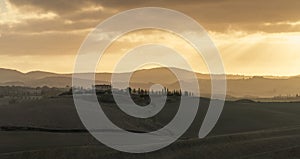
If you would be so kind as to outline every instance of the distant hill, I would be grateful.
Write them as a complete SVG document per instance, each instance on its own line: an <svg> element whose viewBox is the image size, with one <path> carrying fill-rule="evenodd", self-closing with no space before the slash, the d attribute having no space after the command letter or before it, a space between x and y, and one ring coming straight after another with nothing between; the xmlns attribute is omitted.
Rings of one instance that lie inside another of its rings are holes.
<svg viewBox="0 0 300 159"><path fill-rule="evenodd" d="M58 77L66 76L70 76L68 75L60 74L48 72L38 71L34 71L26 73L24 75L29 78L34 79L40 79L48 77L57 77L60 76Z"/></svg>
<svg viewBox="0 0 300 159"><path fill-rule="evenodd" d="M13 70L0 68L0 83L3 85L9 85L15 83L21 83L27 86L34 86L36 85L34 80L45 81L47 85L47 81L51 82L55 85L55 81L51 81L51 79L56 80L59 78L60 82L65 78L66 84L71 84L70 81L72 74L60 74L48 72L38 71L34 71L26 73L23 73L16 70ZM166 68L154 68L152 69L145 69L136 71L133 76L134 76L133 81L137 83L144 83L146 79L155 83L163 83L168 84L176 82L176 77ZM111 73L96 73L96 80L106 82L110 82L111 78ZM193 77L189 76L191 72L182 69L174 68L178 73L184 77L184 80L188 80ZM200 79L210 79L210 75L204 74L196 73L196 77ZM243 79L245 76L233 75L228 75L227 78L232 79ZM130 73L120 73L117 75L121 77L126 76ZM40 83L42 82L37 82Z"/></svg>
<svg viewBox="0 0 300 159"><path fill-rule="evenodd" d="M24 74L16 70L13 70L0 68L0 75L1 73L0 79L0 83L3 83L17 81L22 81L26 80L26 78Z"/></svg>
<svg viewBox="0 0 300 159"><path fill-rule="evenodd" d="M257 76L253 77L249 76L233 75L226 75L228 84L227 95L230 96L239 98L252 97L250 98L263 97L267 98L270 97L284 95L293 95L300 94L300 76L286 77L267 77ZM27 73L23 73L15 70L4 69L0 69L0 85L5 86L23 86L36 87L40 86L61 87L72 86L72 74L60 74L48 72L36 71ZM174 74L168 68L154 68L152 69L146 69L135 71L132 75L130 83L131 87L137 87L147 89L153 84L158 83L163 85L171 89L179 89L179 82ZM210 79L210 75L206 74L196 73L200 87L201 95L209 97L210 93L211 85ZM95 75L97 84L110 84L112 73L98 73ZM187 84L191 82L192 77L190 72L186 70L174 68L183 77L182 82ZM119 73L115 76L122 77L126 76L130 73ZM196 89L192 85L191 89Z"/></svg>

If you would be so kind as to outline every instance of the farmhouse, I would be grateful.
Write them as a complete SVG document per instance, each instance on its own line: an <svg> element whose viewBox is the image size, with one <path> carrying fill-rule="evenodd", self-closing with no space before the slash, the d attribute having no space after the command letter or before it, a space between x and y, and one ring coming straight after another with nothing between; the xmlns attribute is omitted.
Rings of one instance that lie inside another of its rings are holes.
<svg viewBox="0 0 300 159"><path fill-rule="evenodd" d="M106 93L110 92L112 87L111 86L111 85L102 84L100 85L95 85L94 88L97 93Z"/></svg>

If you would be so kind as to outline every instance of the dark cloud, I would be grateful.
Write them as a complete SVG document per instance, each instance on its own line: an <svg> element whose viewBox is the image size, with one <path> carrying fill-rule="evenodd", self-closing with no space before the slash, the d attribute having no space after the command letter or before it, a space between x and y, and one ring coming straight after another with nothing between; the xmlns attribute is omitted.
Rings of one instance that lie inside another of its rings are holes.
<svg viewBox="0 0 300 159"><path fill-rule="evenodd" d="M111 13L99 10L91 10L81 11L82 8L101 6L105 8L118 10L119 11L140 7L150 7L148 6L164 7L181 11L192 17L212 31L223 31L229 28L237 28L243 30L256 31L254 30L267 32L274 31L291 31L298 30L293 27L278 26L270 27L272 26L264 27L263 23L273 23L285 21L300 21L300 0L267 0L263 1L259 0L242 0L238 1L232 0L218 0L214 1L208 0L189 0L185 1L179 0L155 0L151 1L131 0L122 1L116 0L74 0L70 1L64 0L10 0L11 3L17 7L21 8L25 6L29 6L37 8L41 10L54 12L58 14L62 20L70 20L75 21L74 25L77 24L76 21L81 21L85 20L88 24L88 20L101 21L114 13Z"/></svg>
<svg viewBox="0 0 300 159"><path fill-rule="evenodd" d="M155 0L151 1L133 0L74 0L70 1L64 0L8 0L12 5L24 12L37 12L42 13L53 12L58 16L52 19L27 19L18 24L11 25L9 24L0 24L0 29L2 36L0 39L0 52L7 54L43 54L41 53L50 54L71 53L75 54L87 32L80 33L83 30L93 28L102 21L107 18L118 12L139 7L163 7L178 10L194 18L208 30L219 32L225 32L229 30L241 30L247 32L267 32L271 33L278 32L300 32L300 25L292 25L283 23L277 24L279 22L291 22L300 21L300 0L267 0L263 1L259 0L215 0L203 0L195 1L189 0L185 1L179 0ZM86 9L92 7L101 9ZM78 35L72 32L79 32ZM267 23L271 25L264 25Z"/></svg>
<svg viewBox="0 0 300 159"><path fill-rule="evenodd" d="M20 8L24 7L28 7L28 6L37 8L42 9L45 11L53 11L59 13L64 13L72 11L73 12L80 9L85 6L90 5L88 0L87 1L83 0L74 0L70 1L66 0L9 0L11 4L15 5L16 7L20 7Z"/></svg>

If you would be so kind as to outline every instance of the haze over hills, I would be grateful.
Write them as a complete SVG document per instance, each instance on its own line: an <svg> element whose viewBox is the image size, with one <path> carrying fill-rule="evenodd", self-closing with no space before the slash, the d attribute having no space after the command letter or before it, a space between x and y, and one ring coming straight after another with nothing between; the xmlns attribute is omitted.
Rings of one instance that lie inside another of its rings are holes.
<svg viewBox="0 0 300 159"><path fill-rule="evenodd" d="M295 96L300 93L300 76L284 77L270 77L256 76L226 75L227 79L227 96L252 98L253 97L268 98L276 96L289 96L287 95ZM64 87L72 85L72 74L60 74L48 72L36 71L27 73L23 73L15 70L5 69L1 68L0 71L0 86L16 86L39 87L45 86L54 87ZM179 83L175 75L167 68L155 68L151 69L145 69L134 72L130 81L130 86L137 87L145 89L149 89L150 86L155 83L164 85L170 89L179 89ZM209 96L211 87L210 75L206 74L196 73L200 87L201 95L205 96ZM112 73L96 73L96 84L110 84ZM191 79L191 72L182 69L174 68L183 78L181 82L190 83ZM126 76L130 73L117 73L117 76L122 77Z"/></svg>
<svg viewBox="0 0 300 159"><path fill-rule="evenodd" d="M0 68L0 75L1 73L0 82L3 86L7 83L20 82L18 83L23 82L24 86L35 86L33 81L31 80L41 80L45 79L49 80L52 78L57 79L58 77L61 78L71 78L73 74L61 74L49 72L38 71L34 71L26 73L23 73L19 71L15 70ZM133 81L135 82L139 82L143 83L147 80L154 80L155 82L170 83L175 82L176 80L175 76L166 68L154 68L152 69L145 69L139 70L134 73L134 77ZM104 82L109 82L111 78L111 73L96 73L96 80ZM190 72L186 70L175 68L174 68L177 72L187 80L192 77L186 75L190 75ZM250 78L250 76L231 75L227 75L228 80L229 79L237 79ZM196 73L196 76L200 79L210 79L210 75L206 74ZM123 76L130 74L125 72L126 73L117 73L120 75L125 75ZM56 85L56 87L60 87L60 85ZM47 86L48 83L43 84Z"/></svg>

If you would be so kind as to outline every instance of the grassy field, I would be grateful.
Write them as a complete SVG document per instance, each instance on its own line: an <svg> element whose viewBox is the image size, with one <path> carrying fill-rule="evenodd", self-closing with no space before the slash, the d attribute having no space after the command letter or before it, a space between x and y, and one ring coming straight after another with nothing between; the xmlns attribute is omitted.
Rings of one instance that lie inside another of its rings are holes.
<svg viewBox="0 0 300 159"><path fill-rule="evenodd" d="M119 152L108 148L96 140L86 132L77 115L72 98L68 97L63 97L59 98L52 98L19 104L0 106L0 125L3 129L0 132L0 159L21 159L25 158L32 159L49 159L56 158L60 159L69 158L75 159L92 158L178 158L214 158L218 159L223 158L247 158L251 159L260 158L300 158L300 103L260 103L248 101L226 102L223 112L216 126L209 136L203 139L197 139L197 135L209 101L208 99L201 99L200 105L197 116L190 128L179 140L168 147L155 152L143 154L131 154ZM110 119L116 124L124 129L147 132L155 130L162 127L170 121L175 114L178 108L178 99L172 97L167 104L159 114L152 118L146 119L138 119L128 116L118 109L114 103L103 103L102 108ZM5 128L14 126L13 130ZM66 131L68 130L78 130L76 131Z"/></svg>

